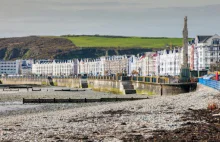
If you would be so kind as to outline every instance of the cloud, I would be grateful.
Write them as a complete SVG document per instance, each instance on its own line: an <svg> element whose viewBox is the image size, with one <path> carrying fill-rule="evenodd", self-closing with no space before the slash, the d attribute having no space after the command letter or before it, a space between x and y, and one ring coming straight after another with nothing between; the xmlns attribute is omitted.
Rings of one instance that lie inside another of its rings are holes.
<svg viewBox="0 0 220 142"><path fill-rule="evenodd" d="M0 8L0 24L1 22L0 33L0 37L9 36L29 35L38 34L54 35L69 34L109 34L122 35L145 36L176 36L180 37L182 29L184 16L188 14L189 20L189 31L191 38L200 33L209 34L213 34L217 32L220 15L214 13L220 13L219 5L220 1L212 0L207 1L201 0L179 0L177 3L177 0L61 0L0 0L1 3Z"/></svg>

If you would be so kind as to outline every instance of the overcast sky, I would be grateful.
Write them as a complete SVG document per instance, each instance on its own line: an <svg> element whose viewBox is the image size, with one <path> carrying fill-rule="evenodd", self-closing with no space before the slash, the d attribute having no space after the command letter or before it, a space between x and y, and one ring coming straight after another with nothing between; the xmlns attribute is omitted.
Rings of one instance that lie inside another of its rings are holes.
<svg viewBox="0 0 220 142"><path fill-rule="evenodd" d="M137 36L182 37L183 22L184 16L188 16L189 37L194 37L199 34L206 35L220 34L220 0L0 0L0 37L28 36L29 35L53 35L76 34L89 34L112 35Z"/></svg>

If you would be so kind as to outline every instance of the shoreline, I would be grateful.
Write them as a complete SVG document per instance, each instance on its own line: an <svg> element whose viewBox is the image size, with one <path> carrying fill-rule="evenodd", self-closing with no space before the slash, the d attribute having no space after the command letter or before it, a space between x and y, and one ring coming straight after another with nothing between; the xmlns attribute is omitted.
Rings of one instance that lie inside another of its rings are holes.
<svg viewBox="0 0 220 142"><path fill-rule="evenodd" d="M202 123L196 120L183 121L182 119L189 110L190 109L197 110L202 109L206 109L209 102L214 101L218 103L219 98L217 98L219 92L201 85L200 84L196 92L187 93L173 96L167 96L155 97L150 99L144 100L132 101L91 106L85 107L74 108L63 110L27 114L23 114L15 116L2 117L0 121L0 128L3 134L1 140L5 140L18 141L25 140L54 141L58 140L67 141L82 141L80 140L89 141L87 140L95 141L99 140L106 141L126 141L138 139L142 140L146 140L153 136L156 130L173 131L183 127L181 126L190 122L197 123Z"/></svg>

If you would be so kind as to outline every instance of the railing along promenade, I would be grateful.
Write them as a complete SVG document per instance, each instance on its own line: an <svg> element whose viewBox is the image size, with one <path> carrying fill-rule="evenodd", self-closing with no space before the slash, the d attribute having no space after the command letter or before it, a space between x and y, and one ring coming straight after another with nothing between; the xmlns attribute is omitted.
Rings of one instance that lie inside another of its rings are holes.
<svg viewBox="0 0 220 142"><path fill-rule="evenodd" d="M137 82L154 83L162 83L167 84L171 83L169 77L165 77L151 76L131 76L133 77L125 76L89 76L85 78L92 79L104 80L119 81L133 81ZM0 77L0 79L4 80L5 79L10 79L20 81L18 80L29 81L41 81L41 80L50 78L53 79L82 79L86 77L70 76L52 76L54 77L46 76L21 76L15 77L17 76L9 77L11 76L7 76L5 77Z"/></svg>
<svg viewBox="0 0 220 142"><path fill-rule="evenodd" d="M170 82L170 78L166 77L148 76L134 76L130 77L124 76L89 76L88 79L94 79L105 80L120 81L134 81L138 82L153 83L160 83L169 84Z"/></svg>
<svg viewBox="0 0 220 142"><path fill-rule="evenodd" d="M220 91L220 81L219 81L208 79L199 78L199 83L207 86L218 90Z"/></svg>
<svg viewBox="0 0 220 142"><path fill-rule="evenodd" d="M74 76L53 76L53 77L47 76L3 76L1 77L0 78L1 79L22 79L31 80L35 80L48 79L48 77L50 78L57 79L78 79L82 77Z"/></svg>

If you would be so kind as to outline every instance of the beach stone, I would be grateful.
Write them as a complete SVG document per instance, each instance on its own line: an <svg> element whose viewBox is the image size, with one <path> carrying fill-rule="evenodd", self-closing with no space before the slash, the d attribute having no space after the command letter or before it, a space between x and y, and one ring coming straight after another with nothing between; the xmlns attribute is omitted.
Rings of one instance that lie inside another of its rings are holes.
<svg viewBox="0 0 220 142"><path fill-rule="evenodd" d="M54 104L46 105L43 104L32 107L37 109L33 111L29 106L23 105L29 109L22 112L20 108L18 111L13 111L8 114L7 118L1 117L2 113L0 115L0 128L10 128L11 125L14 130L5 132L11 132L12 134L3 135L3 139L9 139L13 137L13 141L23 141L28 140L33 141L37 139L40 141L65 141L69 139L71 141L100 141L98 140L105 141L126 141L145 140L146 136L152 134L154 130L157 130L162 128L167 131L170 130L174 130L183 127L183 124L187 121L187 117L183 118L185 121L182 118L186 112L191 111L189 108L193 110L203 109L207 109L207 105L209 101L214 99L214 97L218 96L219 92L211 89L201 88L194 92L186 93L173 96L158 96L145 100L112 103L74 104ZM70 96L79 97L102 97L101 93L94 94L90 94L86 91L81 94L68 93L60 94L55 94L51 91L46 93L39 94L35 92L30 96L42 97L44 95L47 97L62 96L69 98ZM21 94L17 93L17 95L26 96L28 95L24 93ZM8 96L0 94L5 100ZM19 131L18 129L26 129L29 131ZM20 110L20 114L12 116L12 114L17 114ZM17 128L16 124L22 124ZM110 97L107 93L105 97ZM61 139L55 139L55 137L59 137ZM16 97L13 94L11 97ZM14 98L7 98L12 100ZM213 119L212 121L217 121ZM203 95L203 97L199 96ZM210 93L203 93L208 92Z"/></svg>

